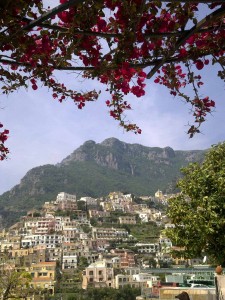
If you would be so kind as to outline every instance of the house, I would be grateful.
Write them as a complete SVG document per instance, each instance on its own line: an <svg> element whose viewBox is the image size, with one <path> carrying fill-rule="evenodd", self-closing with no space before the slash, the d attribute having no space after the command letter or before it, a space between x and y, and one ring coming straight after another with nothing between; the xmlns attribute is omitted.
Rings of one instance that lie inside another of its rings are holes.
<svg viewBox="0 0 225 300"><path fill-rule="evenodd" d="M125 229L121 228L102 228L92 227L92 238L95 239L115 240L117 240L127 238L129 237L128 233Z"/></svg>
<svg viewBox="0 0 225 300"><path fill-rule="evenodd" d="M114 286L117 290L118 289L122 288L128 285L133 288L143 288L141 287L146 286L146 282L139 282L134 279L132 275L122 274L117 274L115 277L114 282Z"/></svg>
<svg viewBox="0 0 225 300"><path fill-rule="evenodd" d="M139 219L140 218L142 223L147 223L149 220L149 215L150 214L141 212L137 215L139 215Z"/></svg>
<svg viewBox="0 0 225 300"><path fill-rule="evenodd" d="M123 193L121 192L113 192L109 193L108 197L110 200L114 200L114 201L119 199L123 197Z"/></svg>
<svg viewBox="0 0 225 300"><path fill-rule="evenodd" d="M77 204L76 195L66 194L68 193L62 192L58 194L55 202L57 206L57 209L61 210L65 210L72 211L77 210Z"/></svg>
<svg viewBox="0 0 225 300"><path fill-rule="evenodd" d="M76 202L76 195L72 195L64 192L62 192L58 194L55 202L58 203L66 201L71 201Z"/></svg>
<svg viewBox="0 0 225 300"><path fill-rule="evenodd" d="M39 245L34 247L28 248L24 248L8 250L11 257L15 260L16 265L21 266L29 266L33 263L37 263L46 261L48 260L47 249L45 245Z"/></svg>
<svg viewBox="0 0 225 300"><path fill-rule="evenodd" d="M97 199L90 197L81 197L80 200L77 201L84 201L86 203L86 207L96 207L98 205L97 200Z"/></svg>
<svg viewBox="0 0 225 300"><path fill-rule="evenodd" d="M72 250L67 250L69 251L63 251L62 258L62 270L67 269L76 269L77 267L77 256L76 251Z"/></svg>
<svg viewBox="0 0 225 300"><path fill-rule="evenodd" d="M149 243L138 243L134 246L137 247L139 253L152 253L154 254L158 252L159 248L159 244Z"/></svg>
<svg viewBox="0 0 225 300"><path fill-rule="evenodd" d="M45 202L43 206L43 211L45 214L49 214L54 215L56 210L57 210L57 206L55 202L56 201L53 201L49 202Z"/></svg>
<svg viewBox="0 0 225 300"><path fill-rule="evenodd" d="M123 216L120 216L119 219L119 223L122 224L136 224L136 217L134 216L127 215Z"/></svg>
<svg viewBox="0 0 225 300"><path fill-rule="evenodd" d="M113 287L114 270L112 266L112 263L105 260L99 260L89 265L83 272L83 276L82 287L83 289L87 289L88 285L91 285L95 287L98 286Z"/></svg>
<svg viewBox="0 0 225 300"><path fill-rule="evenodd" d="M21 241L21 246L22 248L31 247L38 245L46 245L48 249L49 248L52 248L57 247L61 245L63 240L65 240L65 238L60 234L50 234L42 235L35 234L31 235L28 235L23 237Z"/></svg>
<svg viewBox="0 0 225 300"><path fill-rule="evenodd" d="M26 271L30 273L32 278L31 285L35 288L46 289L52 296L54 293L54 287L56 271L56 262L41 262L36 264L32 264L30 267L26 268Z"/></svg>
<svg viewBox="0 0 225 300"><path fill-rule="evenodd" d="M120 258L120 268L127 268L134 267L136 263L135 262L135 253L133 251L125 249L113 249L110 251L113 255L114 254Z"/></svg>
<svg viewBox="0 0 225 300"><path fill-rule="evenodd" d="M158 190L155 194L155 198L162 200L163 200L164 196L162 192L163 191Z"/></svg>
<svg viewBox="0 0 225 300"><path fill-rule="evenodd" d="M103 251L109 247L110 245L107 239L93 239L91 240L92 244L92 248L97 251Z"/></svg>
<svg viewBox="0 0 225 300"><path fill-rule="evenodd" d="M110 212L104 211L94 210L90 210L90 209L88 210L89 218L101 218L108 217L110 216Z"/></svg>

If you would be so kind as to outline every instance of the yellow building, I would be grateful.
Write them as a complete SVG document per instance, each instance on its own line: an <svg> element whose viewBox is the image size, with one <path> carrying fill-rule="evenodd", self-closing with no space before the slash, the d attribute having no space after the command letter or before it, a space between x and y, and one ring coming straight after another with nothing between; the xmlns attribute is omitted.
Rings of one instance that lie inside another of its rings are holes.
<svg viewBox="0 0 225 300"><path fill-rule="evenodd" d="M29 255L29 254L34 252L34 250L35 249L31 248L26 249L23 248L19 249L15 249L9 250L9 253L11 253L11 255L13 258L17 257L21 257Z"/></svg>
<svg viewBox="0 0 225 300"><path fill-rule="evenodd" d="M56 271L56 262L41 262L36 264L32 264L27 270L31 275L32 276L32 280L31 285L35 288L39 288L41 289L48 290L49 293L53 295L54 293L54 287Z"/></svg>
<svg viewBox="0 0 225 300"><path fill-rule="evenodd" d="M162 192L163 191L158 190L155 194L155 198L157 198L161 200L165 197L164 196Z"/></svg>

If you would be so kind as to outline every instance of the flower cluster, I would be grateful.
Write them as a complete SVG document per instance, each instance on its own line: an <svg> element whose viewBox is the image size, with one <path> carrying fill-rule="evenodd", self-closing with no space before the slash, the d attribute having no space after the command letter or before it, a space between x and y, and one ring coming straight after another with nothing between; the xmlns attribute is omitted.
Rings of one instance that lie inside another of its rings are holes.
<svg viewBox="0 0 225 300"><path fill-rule="evenodd" d="M8 2L0 12L1 37L0 50L0 79L1 87L4 93L10 93L23 86L37 90L41 83L52 91L52 97L60 102L70 98L77 105L78 109L82 109L88 101L93 101L98 99L100 92L92 91L77 91L68 87L64 83L57 80L57 71L67 70L76 72L76 76L97 80L105 86L105 90L108 94L106 102L110 116L116 119L125 130L142 133L137 124L131 124L124 117L125 112L131 109L131 103L128 103L128 95L133 95L139 98L145 96L146 80L156 74L154 82L167 87L172 95L181 97L187 101L193 109L194 124L190 129L190 136L199 131L199 127L213 107L215 103L207 97L198 97L198 91L204 83L201 76L194 73L202 71L207 64L217 64L222 65L222 70L217 74L224 80L224 41L225 37L224 20L225 7L223 1L205 4L208 12L212 11L211 16L198 23L199 10L204 6L196 2L186 1L187 2L127 0L82 1L71 4L66 0L59 0L61 10L46 11L43 6L44 0L16 0ZM185 89L186 85L192 85L195 96L187 95ZM0 153L7 153L8 148L1 148ZM3 132L2 137L7 136L7 132Z"/></svg>
<svg viewBox="0 0 225 300"><path fill-rule="evenodd" d="M0 160L4 160L7 156L8 152L9 154L9 149L4 146L4 144L8 138L9 130L5 129L2 131L0 131ZM3 126L4 125L0 123L0 130L2 130Z"/></svg>

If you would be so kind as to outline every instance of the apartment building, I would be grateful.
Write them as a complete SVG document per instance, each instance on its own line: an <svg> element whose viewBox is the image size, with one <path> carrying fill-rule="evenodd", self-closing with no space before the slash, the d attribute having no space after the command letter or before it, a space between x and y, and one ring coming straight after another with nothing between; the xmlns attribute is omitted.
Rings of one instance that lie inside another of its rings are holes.
<svg viewBox="0 0 225 300"><path fill-rule="evenodd" d="M26 271L30 273L32 278L31 284L34 288L47 289L49 293L53 295L54 293L54 288L56 269L56 262L41 262L36 264L32 264L30 267L26 268Z"/></svg>
<svg viewBox="0 0 225 300"><path fill-rule="evenodd" d="M139 288L144 284L141 282L139 282L134 279L133 276L128 275L124 274L118 274L115 276L114 283L114 288L119 289L124 287L128 285L133 288Z"/></svg>
<svg viewBox="0 0 225 300"><path fill-rule="evenodd" d="M35 235L28 235L23 237L21 241L21 246L22 248L31 247L39 245L46 245L47 248L50 248L59 247L65 239L62 234L53 234L39 235L33 234Z"/></svg>
<svg viewBox="0 0 225 300"><path fill-rule="evenodd" d="M114 270L111 262L104 260L99 260L89 265L83 272L83 278L82 287L83 289L87 289L88 285L90 285L95 286L93 287L100 286L113 287Z"/></svg>
<svg viewBox="0 0 225 300"><path fill-rule="evenodd" d="M136 217L134 216L127 215L125 216L120 216L119 219L119 223L122 224L136 224Z"/></svg>
<svg viewBox="0 0 225 300"><path fill-rule="evenodd" d="M130 268L135 266L135 253L133 251L125 249L113 249L110 251L113 255L114 254L120 258L120 268Z"/></svg>
<svg viewBox="0 0 225 300"><path fill-rule="evenodd" d="M124 239L128 238L129 234L128 233L125 229L121 228L102 228L92 227L92 238L94 239L98 239L115 240Z"/></svg>
<svg viewBox="0 0 225 300"><path fill-rule="evenodd" d="M158 252L159 250L159 244L155 243L138 243L134 245L136 246L134 247L137 247L139 253L152 253L154 254Z"/></svg>
<svg viewBox="0 0 225 300"><path fill-rule="evenodd" d="M75 250L71 250L67 251L63 251L62 258L62 267L63 271L65 269L76 269L77 267L78 260L77 259L77 255Z"/></svg>
<svg viewBox="0 0 225 300"><path fill-rule="evenodd" d="M88 213L90 218L101 218L108 217L110 216L110 212L104 211L94 210L90 210L89 208Z"/></svg>
<svg viewBox="0 0 225 300"><path fill-rule="evenodd" d="M76 199L76 195L69 194L64 192L62 192L58 194L56 198L56 201L54 202L58 203L66 201L71 201L75 202L77 201Z"/></svg>

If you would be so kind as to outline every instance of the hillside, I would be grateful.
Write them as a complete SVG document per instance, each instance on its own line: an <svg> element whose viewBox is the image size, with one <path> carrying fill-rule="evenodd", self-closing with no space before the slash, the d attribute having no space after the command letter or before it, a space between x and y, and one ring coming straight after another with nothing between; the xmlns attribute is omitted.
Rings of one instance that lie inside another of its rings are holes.
<svg viewBox="0 0 225 300"><path fill-rule="evenodd" d="M4 225L11 224L28 210L32 208L38 208L46 201L55 200L57 193L64 191L78 196L76 197L87 196L98 197L107 195L110 191L120 191L130 193L137 195L153 195L156 190L160 189L165 192L169 193L174 191L177 178L180 176L180 168L191 162L203 160L204 152L200 150L188 151L175 151L171 148L146 147L138 144L129 144L120 141L114 138L110 138L98 144L93 141L87 141L57 165L46 165L37 167L32 169L22 178L21 182L9 191L0 196L0 209Z"/></svg>

